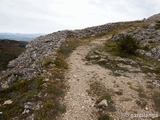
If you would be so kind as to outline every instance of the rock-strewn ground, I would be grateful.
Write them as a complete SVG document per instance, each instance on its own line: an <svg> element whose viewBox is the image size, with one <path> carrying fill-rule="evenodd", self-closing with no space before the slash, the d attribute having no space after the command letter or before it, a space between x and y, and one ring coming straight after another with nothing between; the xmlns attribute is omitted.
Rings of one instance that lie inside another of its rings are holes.
<svg viewBox="0 0 160 120"><path fill-rule="evenodd" d="M69 89L64 99L64 103L66 104L67 108L67 112L63 115L62 120L94 120L98 119L98 113L97 115L96 111L100 110L96 108L96 98L92 96L87 93L87 90L90 89L90 85L94 82L99 82L104 85L105 85L106 89L108 89L112 91L112 96L113 104L116 110L115 112L104 111L105 114L109 114L111 116L116 120L122 120L126 119L129 120L133 119L134 115L139 114L149 114L158 115L159 113L155 111L154 106L152 99L148 99L152 94L153 91L147 88L146 89L147 83L151 79L147 79L146 74L140 72L138 73L127 72L122 74L124 75L116 76L115 76L111 70L107 69L104 68L98 65L92 64L85 60L85 58L90 51L94 50L97 46L105 44L104 43L104 41L108 38L105 38L101 39L97 39L86 45L78 47L71 55L68 59L69 66L69 70L66 74L66 78L67 84L69 87ZM139 96L140 88L146 96L146 97ZM141 120L146 118L138 117L134 119ZM146 119L150 120L152 119L152 115ZM129 65L129 69L135 69L130 66ZM121 91L121 94L117 94L120 93ZM156 87L155 90L157 89Z"/></svg>
<svg viewBox="0 0 160 120"><path fill-rule="evenodd" d="M88 45L81 46L76 49L67 60L69 65L69 70L66 74L66 78L67 84L69 87L69 89L65 97L64 98L64 102L66 103L67 107L67 112L64 114L62 119L65 120L95 120L97 119L96 108L94 107L95 103L95 98L94 98L89 95L88 96L87 90L90 89L90 80L94 79L96 77L95 75L98 70L100 70L100 67L96 65L89 66L87 65L86 64L85 58L89 51L101 42L105 40L104 39L100 39L95 41L94 41Z"/></svg>

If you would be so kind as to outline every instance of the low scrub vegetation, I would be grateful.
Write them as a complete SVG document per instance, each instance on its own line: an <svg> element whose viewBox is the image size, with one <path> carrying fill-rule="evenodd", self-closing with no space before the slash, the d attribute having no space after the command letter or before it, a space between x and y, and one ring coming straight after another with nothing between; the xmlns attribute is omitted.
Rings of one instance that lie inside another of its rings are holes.
<svg viewBox="0 0 160 120"><path fill-rule="evenodd" d="M138 49L142 48L140 46L140 42L134 38L130 35L127 35L121 38L116 40L117 41L108 40L106 41L105 46L105 50L113 55L118 56L124 57L128 57L137 56L138 55L137 50ZM145 46L144 50L145 49L149 50L148 49L148 46Z"/></svg>
<svg viewBox="0 0 160 120"><path fill-rule="evenodd" d="M61 56L59 55L54 62L54 64L55 64L57 68L62 68L67 69L68 67L68 65L65 61L65 60L64 56Z"/></svg>
<svg viewBox="0 0 160 120"><path fill-rule="evenodd" d="M55 64L57 68L67 69L68 67L68 65L65 60L73 51L74 50L80 45L80 40L76 39L72 38L74 39L69 39L68 41L62 44L57 52L58 52L58 55L55 61L54 60L54 64Z"/></svg>
<svg viewBox="0 0 160 120"><path fill-rule="evenodd" d="M139 47L139 41L132 37L133 36L127 35L123 37L122 38L117 40L117 45L119 52L121 52L123 54L132 55L136 55L136 51Z"/></svg>
<svg viewBox="0 0 160 120"><path fill-rule="evenodd" d="M111 95L106 89L104 85L103 85L99 82L95 82L91 84L90 87L90 88L93 93L94 94L100 97L99 98L97 101L98 104L101 100L105 99L108 100L111 100Z"/></svg>
<svg viewBox="0 0 160 120"><path fill-rule="evenodd" d="M114 118L113 118L107 114L101 113L98 119L99 120L114 120Z"/></svg>
<svg viewBox="0 0 160 120"><path fill-rule="evenodd" d="M75 38L71 39L70 39L61 45L58 51L58 54L65 56L63 57L65 58L69 56L69 54L73 52L73 50L75 50L80 44L80 40Z"/></svg>
<svg viewBox="0 0 160 120"><path fill-rule="evenodd" d="M97 104L103 100L106 99L108 102L108 107L106 108L106 112L115 112L116 110L116 109L113 102L112 97L113 92L109 90L106 89L104 85L97 81L90 84L90 90L87 90L87 91L90 95L95 96L97 97L96 104ZM98 120L113 120L111 116L107 114L105 114L101 111L99 111L99 116Z"/></svg>
<svg viewBox="0 0 160 120"><path fill-rule="evenodd" d="M148 57L145 56L141 54L136 51L138 49L145 49L147 52L150 48L149 46L141 47L139 42L137 42L137 40L132 39L132 36L131 38L132 40L130 41L134 42L132 44L128 44L127 41L125 41L125 40L130 38L130 36L129 35L126 39L122 39L122 42L121 39L118 43L118 41L115 41L107 40L104 47L106 52L111 54L114 58L114 56L119 56L125 59L129 59L134 61L133 63L129 62L128 64L128 62L124 62L123 64L130 65L134 67L135 67L139 68L138 67L145 73L155 73L159 74L159 63L160 65L159 61L156 60L152 58ZM125 44L127 44L128 48L122 45L121 47L121 45L123 42L127 42ZM117 61L116 61L115 60L116 64L121 63ZM112 64L111 62L110 66L115 65L114 63ZM112 60L107 61L109 62ZM121 49L124 48L124 50ZM101 64L103 64L102 61ZM114 61L113 59L112 61ZM104 63L106 63L105 61Z"/></svg>
<svg viewBox="0 0 160 120"><path fill-rule="evenodd" d="M53 63L53 60L50 58L46 58L45 60L44 58L44 61L43 65L46 66L47 66Z"/></svg>
<svg viewBox="0 0 160 120"><path fill-rule="evenodd" d="M42 108L38 111L36 113L35 118L36 120L53 119L53 120L60 115L60 114L65 112L66 110L66 106L61 103L60 100L64 95L65 94L64 90L66 86L64 85L63 80L59 81L55 81L54 83L48 84L48 85L44 92L48 95L44 98L43 99L43 108Z"/></svg>
<svg viewBox="0 0 160 120"><path fill-rule="evenodd" d="M154 92L154 95L153 93L152 98L155 104L155 107L156 111L160 111L160 92Z"/></svg>
<svg viewBox="0 0 160 120"><path fill-rule="evenodd" d="M49 59L47 59L46 63L47 67L48 65L53 63L55 66L54 70L53 68L49 71L52 73L52 77L49 79L52 79L52 82L48 84L48 85L45 91L48 95L47 96L44 100L44 106L41 110L37 112L36 117L37 120L49 119L53 119L53 120L61 114L65 112L66 112L66 107L62 102L61 104L61 99L63 98L65 94L64 89L65 91L66 87L64 80L64 72L67 68L68 70L68 65L66 61L66 59L73 51L74 50L81 44L81 41L77 39L73 38L71 38L69 39L61 45L57 52L57 58L53 61ZM51 68L51 66L47 68L47 69Z"/></svg>
<svg viewBox="0 0 160 120"><path fill-rule="evenodd" d="M29 101L35 97L35 95L37 95L42 89L42 84L45 82L41 81L44 79L42 78L34 78L30 80L20 80L14 83L8 88L1 92L0 93L0 104L3 104L4 101L9 100L9 99L13 101L13 103L9 105L4 105L0 106L0 110L4 112L3 113L0 117L2 118L0 119L7 119L13 117L18 114L21 115L23 111L23 105L24 103Z"/></svg>

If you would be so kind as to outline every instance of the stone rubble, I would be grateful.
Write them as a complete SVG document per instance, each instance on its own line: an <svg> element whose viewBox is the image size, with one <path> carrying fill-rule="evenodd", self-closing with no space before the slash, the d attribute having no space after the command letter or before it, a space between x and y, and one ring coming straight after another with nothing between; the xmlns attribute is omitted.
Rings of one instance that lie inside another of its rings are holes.
<svg viewBox="0 0 160 120"><path fill-rule="evenodd" d="M41 106L42 102L40 101L36 102L30 102L24 103L24 112L23 110L22 114L28 114L30 111L31 110L37 111L38 110L43 106Z"/></svg>

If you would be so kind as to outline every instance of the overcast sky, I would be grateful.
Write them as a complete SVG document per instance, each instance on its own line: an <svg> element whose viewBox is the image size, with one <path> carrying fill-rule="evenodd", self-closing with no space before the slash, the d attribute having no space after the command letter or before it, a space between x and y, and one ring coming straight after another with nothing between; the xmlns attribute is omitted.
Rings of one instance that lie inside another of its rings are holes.
<svg viewBox="0 0 160 120"><path fill-rule="evenodd" d="M146 18L152 15L160 12L160 0L0 0L0 32L24 33L51 33L59 30L70 29L78 29L104 24L110 22L124 21L141 19Z"/></svg>

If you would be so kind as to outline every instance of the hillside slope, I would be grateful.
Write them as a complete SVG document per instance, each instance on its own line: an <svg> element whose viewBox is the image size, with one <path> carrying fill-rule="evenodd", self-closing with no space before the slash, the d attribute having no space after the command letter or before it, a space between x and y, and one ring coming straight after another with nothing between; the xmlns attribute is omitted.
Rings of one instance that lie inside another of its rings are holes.
<svg viewBox="0 0 160 120"><path fill-rule="evenodd" d="M25 44L22 43L17 41L11 40L6 40L0 39L0 71L3 70L7 69L7 66L9 62L10 61L18 57L20 53L21 54L25 49Z"/></svg>

